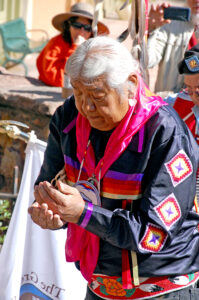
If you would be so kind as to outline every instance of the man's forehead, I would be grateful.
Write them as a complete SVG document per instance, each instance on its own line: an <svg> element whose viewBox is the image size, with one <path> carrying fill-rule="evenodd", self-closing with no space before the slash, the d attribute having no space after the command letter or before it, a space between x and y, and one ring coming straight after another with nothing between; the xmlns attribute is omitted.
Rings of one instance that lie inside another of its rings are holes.
<svg viewBox="0 0 199 300"><path fill-rule="evenodd" d="M198 85L199 87L199 73L193 75L189 75L185 74L184 77L184 81L185 85L191 86L195 86Z"/></svg>
<svg viewBox="0 0 199 300"><path fill-rule="evenodd" d="M87 79L80 79L73 81L72 79L71 83L73 87L74 86L78 88L78 87L80 88L82 87L86 89L87 90L104 90L106 85L106 83L104 79L104 78L100 77L102 78L91 79L93 80Z"/></svg>

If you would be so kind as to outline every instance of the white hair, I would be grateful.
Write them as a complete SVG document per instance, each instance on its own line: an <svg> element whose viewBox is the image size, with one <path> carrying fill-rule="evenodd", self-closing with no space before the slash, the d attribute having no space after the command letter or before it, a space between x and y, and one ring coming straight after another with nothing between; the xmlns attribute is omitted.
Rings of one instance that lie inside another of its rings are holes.
<svg viewBox="0 0 199 300"><path fill-rule="evenodd" d="M91 82L101 76L105 76L107 82L110 87L119 89L127 80L130 74L135 73L138 69L138 62L133 58L131 54L125 46L117 41L109 37L105 36L99 36L87 40L78 47L75 52L71 55L67 61L66 65L66 69L69 76L72 80L76 80L80 79Z"/></svg>

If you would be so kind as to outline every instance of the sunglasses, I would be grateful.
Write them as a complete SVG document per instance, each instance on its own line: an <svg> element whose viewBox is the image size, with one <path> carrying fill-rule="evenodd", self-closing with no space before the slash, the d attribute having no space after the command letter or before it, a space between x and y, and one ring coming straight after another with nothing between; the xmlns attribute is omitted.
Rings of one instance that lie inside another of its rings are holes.
<svg viewBox="0 0 199 300"><path fill-rule="evenodd" d="M191 96L195 93L198 98L199 94L199 87L194 88L196 89L186 88L182 90L185 94L186 94Z"/></svg>
<svg viewBox="0 0 199 300"><path fill-rule="evenodd" d="M92 32L92 26L89 24L83 24L79 22L70 22L70 25L74 28L79 29L83 28L84 30L88 32Z"/></svg>

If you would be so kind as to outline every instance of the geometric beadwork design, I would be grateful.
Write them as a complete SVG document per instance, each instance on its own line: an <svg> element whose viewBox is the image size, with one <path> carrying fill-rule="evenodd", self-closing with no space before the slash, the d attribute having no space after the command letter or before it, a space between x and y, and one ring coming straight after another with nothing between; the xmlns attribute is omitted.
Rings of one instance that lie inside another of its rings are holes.
<svg viewBox="0 0 199 300"><path fill-rule="evenodd" d="M167 229L169 229L180 219L181 215L181 210L177 200L174 195L175 194L171 194L158 205L155 207L154 208L155 211Z"/></svg>
<svg viewBox="0 0 199 300"><path fill-rule="evenodd" d="M139 245L143 250L151 252L158 252L161 250L165 243L167 238L167 235L163 229L153 224L148 223L146 230L142 239Z"/></svg>
<svg viewBox="0 0 199 300"><path fill-rule="evenodd" d="M174 187L181 183L183 181L188 177L190 176L193 171L192 164L190 160L186 154L183 150L180 150L169 162L165 163L166 168L171 178Z"/></svg>

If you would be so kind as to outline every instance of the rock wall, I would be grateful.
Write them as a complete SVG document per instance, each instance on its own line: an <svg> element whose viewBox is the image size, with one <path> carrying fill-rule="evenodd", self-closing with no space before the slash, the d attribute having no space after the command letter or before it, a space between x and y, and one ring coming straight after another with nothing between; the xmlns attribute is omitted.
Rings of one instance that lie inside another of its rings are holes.
<svg viewBox="0 0 199 300"><path fill-rule="evenodd" d="M37 138L47 142L49 121L56 108L63 103L63 99L61 97L61 88L47 86L38 80L30 77L24 77L20 75L15 75L8 72L3 68L0 67L0 193L12 193L13 179L13 171L16 164L19 168L19 184L22 175L25 155L24 151L26 147L26 142L22 140L11 137L6 133L4 133L7 126L2 126L1 121L4 120L12 120L26 124L30 128L17 127L24 132L27 133L34 130Z"/></svg>

